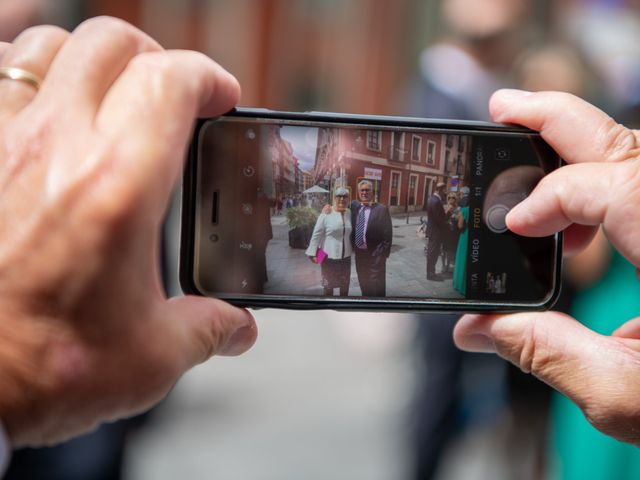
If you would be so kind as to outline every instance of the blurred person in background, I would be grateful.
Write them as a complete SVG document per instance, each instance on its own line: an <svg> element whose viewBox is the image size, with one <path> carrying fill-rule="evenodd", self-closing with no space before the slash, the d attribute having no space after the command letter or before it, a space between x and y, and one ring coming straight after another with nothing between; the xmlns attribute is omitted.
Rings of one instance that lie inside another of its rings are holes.
<svg viewBox="0 0 640 480"><path fill-rule="evenodd" d="M509 84L509 75L512 62L528 39L530 28L527 18L530 13L528 2L521 0L443 0L441 4L441 24L444 32L420 54L418 65L418 77L409 88L402 108L406 114L433 118L479 120L489 120L487 105L488 99L495 90Z"/></svg>
<svg viewBox="0 0 640 480"><path fill-rule="evenodd" d="M570 314L590 329L603 335L610 335L628 319L640 315L640 286L635 268L610 245L601 229L588 248L565 262L566 278L577 288ZM554 392L552 407L552 438L549 477L565 480L612 478L619 480L634 480L640 478L640 448L620 442L600 432L593 427L574 403L558 392Z"/></svg>
<svg viewBox="0 0 640 480"><path fill-rule="evenodd" d="M531 12L529 3L521 0L444 0L441 5L441 23L445 31L421 53L418 66L419 77L409 88L403 113L425 117L468 120L489 120L488 101L494 90L511 84L512 64L521 49L528 39L531 26L528 19ZM475 425L480 426L499 421L506 407L505 362L459 351L453 344L452 334L458 315L417 315L416 347L420 361L416 375L416 389L410 423L413 478L422 480L436 477L441 460L453 438Z"/></svg>
<svg viewBox="0 0 640 480"><path fill-rule="evenodd" d="M565 42L548 41L523 50L514 62L512 74L515 83L518 87L528 91L562 91L589 99L598 98L598 87L596 79L585 60L581 57L577 49ZM548 454L549 422L554 422L550 408L552 391L540 382L522 373L517 369L510 367L509 372L510 383L515 387L510 390L510 404L514 427L519 427L510 430L507 441L512 447L513 461L514 465L528 458L531 462L531 456L526 451L535 451L534 462L531 468L537 478L544 478L554 454ZM561 311L571 312L573 308L574 294L574 285L571 277L564 277L561 297L554 308ZM523 443L523 437L529 440Z"/></svg>
<svg viewBox="0 0 640 480"><path fill-rule="evenodd" d="M637 281L635 268L610 246L601 229L588 248L579 254L565 261L563 288L571 288L574 292L571 306L568 313L589 328L604 335L609 335L629 318L640 315L640 309L636 300L640 297L640 285ZM635 479L640 478L640 450L633 446L619 442L599 432L585 418L578 407L564 396L554 391L552 395L551 414L551 441L549 450L548 477L566 480L597 478ZM550 43L525 51L516 63L515 75L521 88L530 91L556 90L572 93L583 98L604 99L599 89L608 89L607 83L598 85L597 79L602 78L593 73L587 60L579 54L579 50L565 43ZM640 118L623 118L623 123L632 127L640 126Z"/></svg>
<svg viewBox="0 0 640 480"><path fill-rule="evenodd" d="M610 246L600 230L589 247L575 257L566 260L563 288L569 287L574 292L571 305L567 311L575 318L590 329L603 335L611 335L629 318L637 316L640 312L637 302L640 294L636 268ZM560 393L554 391L551 409L551 440L546 471L547 478L573 479L594 478L640 478L640 453L636 447L622 443L601 433L592 426L578 406ZM523 53L516 63L514 75L520 87L529 91L542 91L555 90L569 92L584 98L598 99L626 124L637 127L639 119L621 114L629 109L623 106L632 104L633 95L624 94L618 87L635 84L632 78L621 78L621 71L615 72L596 64L593 73L589 61L593 55L579 55L586 44L577 41L576 48L566 43L553 43L538 46ZM630 13L622 3L594 2L589 6L576 1L572 6L582 8L592 13L591 7L610 18L610 14ZM521 416L531 415L531 411L522 411ZM611 58L616 57L616 52L610 51Z"/></svg>
<svg viewBox="0 0 640 480"><path fill-rule="evenodd" d="M593 100L617 119L626 111L640 104L640 45L637 40L640 36L640 16L638 15L640 4L637 0L563 0L558 2L552 2L553 14L552 20L557 37L575 47L586 60L602 85L598 98Z"/></svg>

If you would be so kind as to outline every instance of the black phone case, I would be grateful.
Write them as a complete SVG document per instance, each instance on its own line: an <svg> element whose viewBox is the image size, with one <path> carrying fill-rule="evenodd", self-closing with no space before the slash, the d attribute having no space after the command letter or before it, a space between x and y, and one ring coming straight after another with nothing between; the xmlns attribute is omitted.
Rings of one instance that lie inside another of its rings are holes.
<svg viewBox="0 0 640 480"><path fill-rule="evenodd" d="M296 297L280 295L257 295L221 294L217 297L237 306L256 309L265 308L274 308L307 310L328 309L340 311L404 312L411 313L429 312L448 313L474 313L532 311L546 310L552 307L560 295L562 254L562 233L556 233L555 238L553 289L548 298L539 304L472 300L433 299L429 298L418 301L393 298L325 297ZM359 125L393 127L427 128L444 133L460 134L465 132L539 135L538 132L518 126L497 124L479 121L465 121L387 116L362 115L322 112L282 112L259 108L235 108L223 116L246 118L260 118L280 120L291 120ZM183 177L182 190L179 277L181 286L185 294L204 295L197 287L194 278L194 245L197 167L197 140L201 128L209 119L199 119L195 125L193 139L189 148Z"/></svg>

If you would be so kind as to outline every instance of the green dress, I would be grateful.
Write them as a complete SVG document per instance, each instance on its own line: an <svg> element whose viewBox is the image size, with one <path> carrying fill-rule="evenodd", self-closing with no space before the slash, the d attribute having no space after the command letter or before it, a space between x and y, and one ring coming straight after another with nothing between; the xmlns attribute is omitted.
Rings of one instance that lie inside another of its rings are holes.
<svg viewBox="0 0 640 480"><path fill-rule="evenodd" d="M640 480L640 449L631 445L619 442L601 433L591 426L582 413L570 400L556 392L552 405L552 426L551 479L572 480L610 479L623 480ZM609 334L622 324L640 314L640 281L636 278L636 269L615 251L609 269L605 275L597 284L577 294L571 313L577 319L592 330L602 334Z"/></svg>
<svg viewBox="0 0 640 480"><path fill-rule="evenodd" d="M464 219L464 228L459 237L456 253L453 277L453 288L462 294L466 296L467 249L468 250L468 230L469 207L467 206L460 209L460 215L462 215Z"/></svg>

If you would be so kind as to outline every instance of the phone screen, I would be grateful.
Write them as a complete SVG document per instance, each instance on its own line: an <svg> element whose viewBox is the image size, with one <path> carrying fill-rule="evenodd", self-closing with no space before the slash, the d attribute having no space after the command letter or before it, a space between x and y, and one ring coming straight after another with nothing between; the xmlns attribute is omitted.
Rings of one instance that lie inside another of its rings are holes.
<svg viewBox="0 0 640 480"><path fill-rule="evenodd" d="M558 167L561 159L534 133L405 127L230 116L203 122L195 141L195 212L193 227L192 281L200 293L225 298L331 299L332 303L364 299L378 301L443 301L447 303L544 304L556 290L559 237L525 238L508 231L504 220L507 211L528 195L543 175Z"/></svg>

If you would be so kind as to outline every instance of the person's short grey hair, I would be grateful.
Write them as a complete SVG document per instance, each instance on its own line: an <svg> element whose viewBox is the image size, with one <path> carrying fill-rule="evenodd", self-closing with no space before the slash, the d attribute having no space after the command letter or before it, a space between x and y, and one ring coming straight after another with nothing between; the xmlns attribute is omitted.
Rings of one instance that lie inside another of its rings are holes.
<svg viewBox="0 0 640 480"><path fill-rule="evenodd" d="M348 188L340 187L336 189L334 195L337 196L348 196L349 194Z"/></svg>
<svg viewBox="0 0 640 480"><path fill-rule="evenodd" d="M359 184L357 186L359 190L361 186L365 184L369 185L371 188L372 190L373 188L373 184L370 180L364 179L357 183Z"/></svg>

